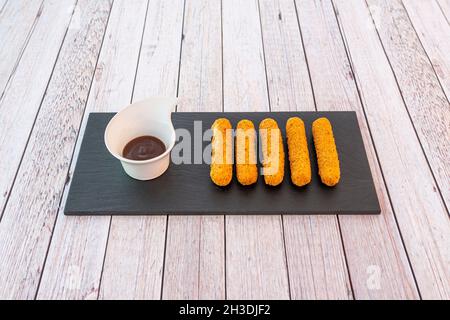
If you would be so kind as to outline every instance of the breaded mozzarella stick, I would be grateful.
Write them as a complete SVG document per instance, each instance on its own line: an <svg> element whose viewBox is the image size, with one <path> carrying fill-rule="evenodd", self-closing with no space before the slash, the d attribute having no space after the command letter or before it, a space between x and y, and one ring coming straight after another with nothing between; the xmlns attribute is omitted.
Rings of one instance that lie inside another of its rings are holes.
<svg viewBox="0 0 450 320"><path fill-rule="evenodd" d="M237 124L236 131L235 149L236 159L236 173L238 181L243 185L250 185L256 183L258 176L258 172L256 162L257 144L255 128L252 121L244 119Z"/></svg>
<svg viewBox="0 0 450 320"><path fill-rule="evenodd" d="M211 157L210 176L212 181L218 186L227 186L231 181L233 172L232 153L232 131L231 133L232 126L228 119L224 118L219 118L213 123L212 128L213 132L211 144Z"/></svg>
<svg viewBox="0 0 450 320"><path fill-rule="evenodd" d="M328 186L334 186L340 181L340 168L338 155L332 128L330 121L326 118L319 118L313 122L312 129L313 137L317 158L319 173L322 183Z"/></svg>
<svg viewBox="0 0 450 320"><path fill-rule="evenodd" d="M264 178L266 185L277 186L282 182L284 177L284 163L285 159L282 135L276 121L268 117L261 122L259 128L261 141L263 161L262 161Z"/></svg>
<svg viewBox="0 0 450 320"><path fill-rule="evenodd" d="M311 168L308 148L305 128L304 123L299 117L291 117L286 124L286 133L288 149L291 177L293 184L297 186L304 186L311 182Z"/></svg>

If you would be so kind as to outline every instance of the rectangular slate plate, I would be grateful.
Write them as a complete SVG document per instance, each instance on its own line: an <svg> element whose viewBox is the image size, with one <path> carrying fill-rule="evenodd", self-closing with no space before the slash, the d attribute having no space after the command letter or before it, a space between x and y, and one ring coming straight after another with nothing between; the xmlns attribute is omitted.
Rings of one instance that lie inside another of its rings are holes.
<svg viewBox="0 0 450 320"><path fill-rule="evenodd" d="M236 113L173 113L172 118L175 128L184 128L193 133L195 121L201 120L203 132L210 127L214 120L220 117L228 117L234 128L239 120L246 118L252 120L257 128L263 118L270 117L276 119L285 138L285 125L288 117L299 116L304 120L308 137L312 170L312 181L308 186L301 188L295 187L290 180L289 164L287 160L284 182L277 187L269 187L265 185L261 175L255 185L248 187L241 186L234 177L232 183L226 188L218 188L210 181L208 164L171 164L167 172L157 179L148 181L138 181L126 176L119 161L109 154L104 144L104 130L113 113L90 113L64 212L68 215L145 215L176 214L373 214L381 213L355 112L280 112L268 113L264 112ZM332 123L341 165L341 181L336 187L330 188L321 184L318 174L311 132L311 125L314 120L323 116L327 117ZM210 141L203 141L203 148L208 145Z"/></svg>

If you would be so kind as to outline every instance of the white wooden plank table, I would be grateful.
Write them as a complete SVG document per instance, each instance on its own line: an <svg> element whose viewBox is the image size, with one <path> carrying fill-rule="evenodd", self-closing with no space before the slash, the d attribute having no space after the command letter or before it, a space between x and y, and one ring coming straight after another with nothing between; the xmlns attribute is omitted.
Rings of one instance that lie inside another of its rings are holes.
<svg viewBox="0 0 450 320"><path fill-rule="evenodd" d="M450 80L450 2L446 0L248 0L130 0L31 0L4 1L0 1L0 151L2 155L0 185L0 298L7 299L423 299L450 299L450 181ZM179 96L178 111L228 111L347 110L356 111L382 211L380 216L301 216L286 215L260 216L237 216L65 217L63 210L89 111L114 111L129 103L155 94Z"/></svg>

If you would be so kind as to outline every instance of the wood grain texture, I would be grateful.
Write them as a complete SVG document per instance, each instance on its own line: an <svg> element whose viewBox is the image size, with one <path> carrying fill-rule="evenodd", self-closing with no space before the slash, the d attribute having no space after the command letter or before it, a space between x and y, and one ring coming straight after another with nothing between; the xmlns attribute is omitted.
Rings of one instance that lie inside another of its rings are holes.
<svg viewBox="0 0 450 320"><path fill-rule="evenodd" d="M8 1L9 0L0 0L0 15L2 14L5 7ZM0 18L1 20L1 16Z"/></svg>
<svg viewBox="0 0 450 320"><path fill-rule="evenodd" d="M12 74L17 67L23 52L33 31L35 26L38 22L43 8L43 0L32 0L27 2L23 1L0 1L0 37L3 49L0 52L0 96L2 96L5 88Z"/></svg>
<svg viewBox="0 0 450 320"><path fill-rule="evenodd" d="M194 112L200 112L204 111L219 112L223 110L222 101L222 46L221 23L221 2L218 0L206 1L208 0L186 0L184 19L182 49L181 56L178 92L179 100L177 111Z"/></svg>
<svg viewBox="0 0 450 320"><path fill-rule="evenodd" d="M224 216L169 216L168 221L167 237L163 291L163 299L225 299L225 293ZM222 111L222 44L221 29L221 2L205 0L187 0L185 6L182 49L181 55L178 96L180 100L176 111Z"/></svg>
<svg viewBox="0 0 450 320"><path fill-rule="evenodd" d="M408 13L409 17L428 56L446 94L448 99L450 96L450 35L450 25L436 1L405 0L403 3Z"/></svg>
<svg viewBox="0 0 450 320"><path fill-rule="evenodd" d="M225 295L224 254L224 216L170 216L168 221L165 268L163 291L163 299L224 299Z"/></svg>
<svg viewBox="0 0 450 320"><path fill-rule="evenodd" d="M405 102L417 133L448 208L450 204L450 189L448 185L450 178L450 138L450 105L442 89L427 55L423 48L417 35L411 24L406 11L400 1L370 0L369 4L372 14L378 17L378 32L391 65L395 74ZM450 37L450 28L448 36Z"/></svg>
<svg viewBox="0 0 450 320"><path fill-rule="evenodd" d="M99 289L111 217L67 217L63 215L63 210L60 210L50 248L44 275L41 282L38 298L85 299L96 299L99 294ZM98 60L83 120L80 128L69 174L69 179L73 172L85 127L88 113L94 111L116 111L121 107L130 103L138 58L147 5L147 1L134 1L131 6L129 1L121 0L116 0L112 7L101 51ZM58 279L71 277L75 271L78 278L76 284L68 287ZM68 186L67 182L61 206L63 207L67 196Z"/></svg>
<svg viewBox="0 0 450 320"><path fill-rule="evenodd" d="M180 62L181 22L169 23L184 1L115 0L107 34L102 43L112 1L64 0L0 0L0 150L4 156L0 168L0 298L32 298L36 298L95 299L101 294L107 298L220 298L288 298L306 298L351 298L350 279L355 298L419 298L437 298L450 299L449 291L448 152L448 53L450 0L394 0L338 0L333 3L329 0L296 1L303 39L291 17L296 13L290 0L202 1L186 0L183 43ZM380 217L301 217L301 222L275 218L237 217L235 221L220 217L160 217L156 220L138 217L115 217L110 229L111 217L65 217L62 212L80 145L75 139L84 135L85 120L81 120L85 106L92 111L116 111L131 101L144 24L151 26L142 51L135 99L152 94L175 95L179 62L179 110L206 111L222 109L222 66L219 62L221 28L217 31L222 3L226 12L224 66L225 108L229 110L309 110L315 100L318 110L356 110L382 208ZM108 247L105 277L101 280L106 247ZM305 58L299 43L304 44L309 70L305 68ZM333 9L339 12L340 31ZM148 3L150 20L144 21ZM100 48L103 56L95 68ZM66 30L68 35L58 56ZM314 97L307 79L310 75ZM344 275L346 261L349 275ZM72 165L68 168L74 147Z"/></svg>
<svg viewBox="0 0 450 320"><path fill-rule="evenodd" d="M289 299L289 293L283 236L283 229L281 217L277 216L226 216L226 279L227 299Z"/></svg>
<svg viewBox="0 0 450 320"><path fill-rule="evenodd" d="M73 147L88 93L99 48L108 13L108 2L98 2L79 1L76 10L80 17L75 28L69 28L68 32L34 127L10 197L0 224L0 251L3 258L0 268L0 297L9 299L14 298L34 298L41 274L66 178ZM58 10L57 3L49 14L52 20L65 24L71 13L63 19L67 6L67 2ZM42 18L44 21L45 7ZM52 26L49 20L47 26ZM55 32L57 26L53 25Z"/></svg>
<svg viewBox="0 0 450 320"><path fill-rule="evenodd" d="M297 20L296 10L294 2L286 0L278 0L274 1L264 0L259 1L261 19L261 23L266 66L270 106L271 111L315 111L314 99L310 82L308 69L302 47L302 39Z"/></svg>
<svg viewBox="0 0 450 320"><path fill-rule="evenodd" d="M306 217L283 215L287 262L289 273L290 290L292 299L322 299L326 298L347 299L352 297L352 293L336 216L328 217ZM270 107L272 111L296 110L301 111L314 111L315 107L310 80L302 45L302 39L297 19L296 10L294 2L285 0L273 1L262 0L260 4L261 21L268 83Z"/></svg>
<svg viewBox="0 0 450 320"><path fill-rule="evenodd" d="M23 54L19 64L12 77L6 90L0 100L0 152L4 155L0 164L0 209L0 213L4 208L7 200L24 151L32 128L41 103L59 51L60 46L69 24L75 2L71 0L67 2L49 1L42 7L38 23L29 41L27 48ZM2 54L8 50L1 50ZM4 62L0 58L0 64ZM6 41L9 38L5 36Z"/></svg>
<svg viewBox="0 0 450 320"><path fill-rule="evenodd" d="M240 216L226 217L226 290L228 299L288 299L290 296L281 216ZM223 37L223 61L224 111L269 111L269 106L258 5L257 1L224 1L222 5Z"/></svg>
<svg viewBox="0 0 450 320"><path fill-rule="evenodd" d="M450 0L436 0L438 4L439 5L442 12L446 18L447 21L450 25Z"/></svg>
<svg viewBox="0 0 450 320"><path fill-rule="evenodd" d="M291 293L293 299L320 299L325 298L346 299L351 298L352 294L336 217L304 217L284 215L284 223L285 241ZM260 1L261 20L265 51L266 67L268 77L269 97L272 111L289 110L315 110L314 99L302 45L302 39L298 24L295 5L293 1ZM305 243L312 243L317 244L309 247L301 245Z"/></svg>
<svg viewBox="0 0 450 320"><path fill-rule="evenodd" d="M441 193L448 209L450 205L450 189L448 185L450 178L450 138L450 104L436 75L436 73L444 85L450 74L450 61L447 51L445 55L448 63L447 74L443 79L439 74L438 67L430 64L430 59L424 49L410 21L407 13L400 1L377 1L369 1L370 8L377 8L379 19L379 25L378 32L395 74L410 115L423 148L432 169ZM441 41L449 43L448 50L450 50L450 41L447 41L450 36L450 27L448 27L446 39ZM436 11L433 15L440 14ZM390 11L389 15L383 14Z"/></svg>
<svg viewBox="0 0 450 320"><path fill-rule="evenodd" d="M345 300L353 298L351 286L346 265L338 223L336 217L314 216L308 216L300 217L285 215L284 220L285 238L290 280L292 299L322 299Z"/></svg>
<svg viewBox="0 0 450 320"><path fill-rule="evenodd" d="M61 211L58 215L57 227L55 228L50 249L43 273L37 297L40 300L52 299L77 300L94 300L98 298L100 276L108 235L109 217L65 217Z"/></svg>
<svg viewBox="0 0 450 320"><path fill-rule="evenodd" d="M437 298L448 299L450 284L449 268L450 262L450 249L447 244L450 240L450 221L423 153L419 151L421 147L409 118L395 79L376 32L374 25L366 22L371 21L365 2L334 1L339 23L343 34L371 132L399 226L418 286L422 297L428 299Z"/></svg>
<svg viewBox="0 0 450 320"><path fill-rule="evenodd" d="M297 1L298 16L302 33L318 110L349 110L356 111L378 196L382 211L381 216L373 217L339 216L339 219L353 291L356 299L395 299L418 298L413 277L395 220L371 138L353 77L353 72L349 64L331 1L317 1L311 2Z"/></svg>
<svg viewBox="0 0 450 320"><path fill-rule="evenodd" d="M164 254L164 241L166 233L166 216L158 216L154 217L139 217L125 222L117 217L113 217L111 223L111 229L108 247L105 259L101 290L101 298L106 299L112 298L137 299L156 299L161 297ZM177 89L184 6L184 1L175 0L167 1L150 1L145 25L133 97L134 101L141 100L152 95L162 95L175 96ZM136 236L136 230L140 230L145 236ZM127 284L127 290L120 284ZM133 251L128 250L135 247ZM121 282L117 281L118 276ZM146 263L150 260L151 264Z"/></svg>
<svg viewBox="0 0 450 320"><path fill-rule="evenodd" d="M161 292L161 282L163 265L166 225L166 216L148 217L138 217L114 217L111 226L101 285L100 299L159 299Z"/></svg>

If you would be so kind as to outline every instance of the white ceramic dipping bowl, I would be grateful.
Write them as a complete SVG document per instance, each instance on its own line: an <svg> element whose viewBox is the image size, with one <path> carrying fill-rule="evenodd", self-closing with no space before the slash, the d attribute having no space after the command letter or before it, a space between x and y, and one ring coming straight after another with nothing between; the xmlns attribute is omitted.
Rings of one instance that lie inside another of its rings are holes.
<svg viewBox="0 0 450 320"><path fill-rule="evenodd" d="M168 169L170 162L170 153L175 144L176 136L174 128L171 119L171 114L174 110L177 103L177 99L168 97L153 97L142 101L134 103L126 107L115 115L108 124L105 131L104 140L108 151L116 158L120 161L126 173L132 178L140 180L148 180L157 178L161 175ZM146 160L131 160L123 157L122 153L126 144L135 138L141 136L154 136L160 139L166 145L166 151L158 157Z"/></svg>

